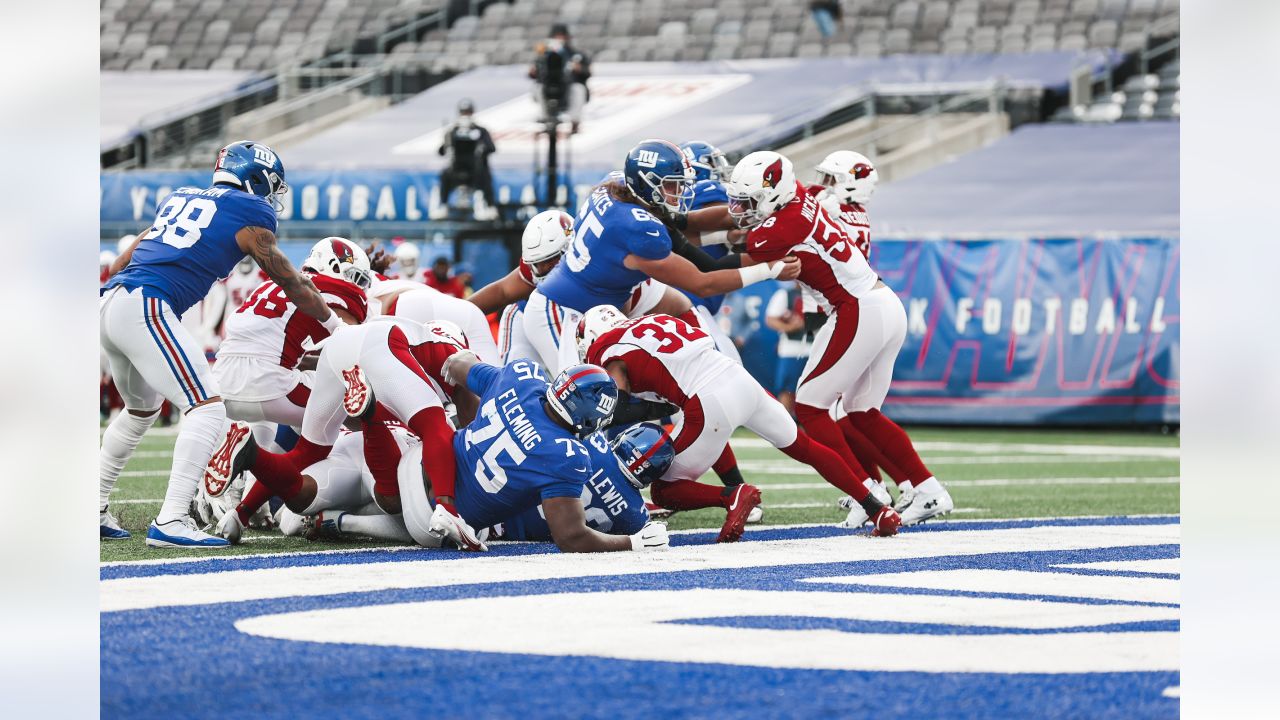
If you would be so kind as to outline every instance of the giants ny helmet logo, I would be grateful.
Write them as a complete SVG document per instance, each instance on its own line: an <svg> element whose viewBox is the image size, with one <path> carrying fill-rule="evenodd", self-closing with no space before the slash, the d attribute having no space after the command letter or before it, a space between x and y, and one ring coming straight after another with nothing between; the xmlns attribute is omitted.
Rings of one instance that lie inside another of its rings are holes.
<svg viewBox="0 0 1280 720"><path fill-rule="evenodd" d="M639 166L650 168L654 168L659 160L659 156L658 152L650 150L637 151L636 162Z"/></svg>

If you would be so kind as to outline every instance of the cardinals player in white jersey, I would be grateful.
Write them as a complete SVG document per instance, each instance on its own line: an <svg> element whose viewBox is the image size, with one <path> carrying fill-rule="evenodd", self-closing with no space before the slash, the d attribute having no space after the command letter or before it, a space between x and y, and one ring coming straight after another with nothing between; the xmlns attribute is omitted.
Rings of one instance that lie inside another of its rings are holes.
<svg viewBox="0 0 1280 720"><path fill-rule="evenodd" d="M420 323L444 321L461 328L468 347L484 361L495 363L499 361L499 352L486 317L476 306L466 300L449 295L424 284L402 279L392 279L375 282L369 291L371 316L382 315L404 318Z"/></svg>
<svg viewBox="0 0 1280 720"><path fill-rule="evenodd" d="M306 348L329 337L330 333L311 317L298 311L274 282L265 282L258 285L224 324L225 334L213 371L222 391L229 419L254 423L263 421L296 426L301 424L312 381L312 374L299 367ZM366 253L354 243L342 238L328 237L316 243L301 268L337 315L348 324L362 324L369 313L365 290L370 285L371 271Z"/></svg>
<svg viewBox="0 0 1280 720"><path fill-rule="evenodd" d="M244 424L235 424L205 471L217 482L228 483L247 469L261 482L250 490L235 510L223 516L216 533L236 544L251 515L274 494L282 498L293 512L304 513L316 495L314 479L309 484L299 472L328 456L348 416L360 419L368 439L381 423L397 421L423 441L422 470L437 496L437 502L456 517L453 505L455 469L452 441L454 426L447 420L445 404L453 402L460 424L475 417L476 397L464 387L456 387L446 379L442 368L448 357L465 348L466 343L457 327L447 323L422 323L385 315L361 325L342 329L324 343L316 366L314 386L302 419L301 436L296 446L285 455L261 451ZM375 489L375 500L388 514L402 512L398 488Z"/></svg>
<svg viewBox="0 0 1280 720"><path fill-rule="evenodd" d="M754 486L743 484L720 488L695 482L721 457L735 428L751 429L793 459L808 464L834 486L860 499L860 510L873 520L875 535L893 535L900 521L896 511L871 496L861 477L856 477L833 450L813 441L798 428L787 412L743 367L718 351L710 335L676 317L660 314L629 320L613 306L601 305L587 311L575 336L581 361L605 367L622 392L676 405L682 413L671 438L677 455L666 475L651 486L653 501L666 508L680 510L722 506L728 511L718 541L731 542L739 539L751 509L760 503L760 492Z"/></svg>
<svg viewBox="0 0 1280 720"><path fill-rule="evenodd" d="M413 242L404 242L395 247L393 254L398 270L390 278L410 281L420 284L426 284L426 269L421 266L419 249Z"/></svg>
<svg viewBox="0 0 1280 720"><path fill-rule="evenodd" d="M225 312L223 334L226 334L225 322L242 307L254 290L269 279L249 257L237 264L229 276L224 281L227 293L227 301Z"/></svg>
<svg viewBox="0 0 1280 720"><path fill-rule="evenodd" d="M472 294L468 299L486 315L501 310L499 330L499 353L504 364L520 359L534 359L538 357L534 348L525 335L522 318L527 298L559 262L573 236L574 222L572 216L560 210L552 209L537 213L527 224L521 237L521 257L517 267L505 276Z"/></svg>
<svg viewBox="0 0 1280 720"><path fill-rule="evenodd" d="M729 191L729 213L738 227L747 229L746 250L758 261L772 261L790 254L799 257L801 268L797 281L815 295L828 319L815 336L812 352L799 381L795 399L797 419L816 440L834 449L860 477L868 477L830 413L837 400L852 417L855 413L865 420L857 426L910 481L915 493L899 498L903 524L914 524L950 511L954 505L946 490L922 463L905 431L879 412L891 382L894 362L905 337L907 315L899 298L872 270L854 240L796 180L791 161L776 152L760 151L745 156L733 170ZM853 505L845 525L861 525L867 518L861 505Z"/></svg>

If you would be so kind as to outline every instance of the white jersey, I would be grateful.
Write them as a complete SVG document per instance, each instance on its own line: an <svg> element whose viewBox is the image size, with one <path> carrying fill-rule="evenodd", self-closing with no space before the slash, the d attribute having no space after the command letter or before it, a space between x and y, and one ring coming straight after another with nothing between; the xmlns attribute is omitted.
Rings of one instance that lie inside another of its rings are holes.
<svg viewBox="0 0 1280 720"><path fill-rule="evenodd" d="M452 322L461 328L468 342L469 348L485 363L501 363L500 354L488 322L483 312L473 303L441 292L428 286L405 280L388 280L376 283L370 290L371 304L370 315L389 315L424 323L442 320Z"/></svg>
<svg viewBox="0 0 1280 720"><path fill-rule="evenodd" d="M274 359L281 367L295 368L305 349L330 335L319 321L299 311L275 282L267 282L259 286L225 323L226 336L220 348L219 356L239 355ZM307 273L329 307L347 312L362 323L367 315L367 299L363 290L351 283L324 275Z"/></svg>
<svg viewBox="0 0 1280 720"><path fill-rule="evenodd" d="M234 271L224 280L228 298L224 315L224 322L240 309L256 289L269 279L265 274L255 266L251 273L242 273Z"/></svg>
<svg viewBox="0 0 1280 720"><path fill-rule="evenodd" d="M587 351L587 362L602 366L613 360L624 361L633 394L663 399L683 407L691 397L725 377L738 365L718 350L714 341L706 332L672 316L658 314L628 321L600 335Z"/></svg>

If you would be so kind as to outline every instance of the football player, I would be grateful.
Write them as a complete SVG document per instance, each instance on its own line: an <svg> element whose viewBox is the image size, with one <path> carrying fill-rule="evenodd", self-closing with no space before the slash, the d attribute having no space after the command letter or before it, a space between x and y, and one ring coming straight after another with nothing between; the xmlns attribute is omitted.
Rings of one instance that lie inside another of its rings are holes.
<svg viewBox="0 0 1280 720"><path fill-rule="evenodd" d="M711 144L701 141L689 141L679 146L689 159L694 171L696 181L690 190L691 197L689 206L690 212L727 204L727 196L723 184L731 170L724 153ZM684 290L684 295L688 297L700 319L700 327L711 335L720 351L741 364L741 359L736 345L721 327L717 319L725 299L725 294L702 297ZM690 242L698 245L712 258L718 260L730 254L728 231L714 231L706 233L688 232ZM638 315L629 313L633 318Z"/></svg>
<svg viewBox="0 0 1280 720"><path fill-rule="evenodd" d="M420 265L420 251L416 244L409 242L403 242L396 246L393 254L397 267L397 272L389 277L393 279L400 279L422 284L426 284L426 269Z"/></svg>
<svg viewBox="0 0 1280 720"><path fill-rule="evenodd" d="M429 286L406 280L388 280L375 283L369 292L371 300L371 314L399 317L421 323L441 321L451 323L461 328L465 338L466 346L486 361L499 361L499 352L486 317L475 305L465 300L441 292Z"/></svg>
<svg viewBox="0 0 1280 720"><path fill-rule="evenodd" d="M544 365L557 369L575 361L572 339L582 312L601 304L623 309L631 298L634 290L651 278L666 285L678 313L689 312L688 300L671 288L689 290L701 296L715 295L778 276L788 279L799 270L791 259L756 265L735 254L715 262L680 236L674 245L672 232L661 218L685 213L694 176L689 160L679 148L663 140L645 140L629 151L620 180L610 180L596 187L581 208L575 226L575 236L562 260L530 297L523 317L526 334ZM707 265L700 267L680 253L705 258ZM655 309L667 309L665 297ZM632 309L633 314L649 308Z"/></svg>
<svg viewBox="0 0 1280 720"><path fill-rule="evenodd" d="M476 305L485 314L502 311L499 328L499 350L503 364L519 359L533 359L536 353L524 334L523 313L528 297L560 260L573 235L574 223L572 216L560 210L551 209L539 213L530 219L523 232L521 240L521 258L516 268L502 278L488 285L470 296L467 300Z"/></svg>
<svg viewBox="0 0 1280 720"><path fill-rule="evenodd" d="M728 512L717 542L733 542L740 538L750 510L760 503L760 490L748 484L731 485L723 489L695 482L722 457L734 429L748 427L790 457L813 467L823 478L859 501L858 509L873 521L875 535L893 535L900 521L896 511L870 495L865 474L854 475L835 452L800 432L788 412L742 367L717 351L709 335L677 318L660 314L629 320L612 306L597 306L586 313L576 337L580 355L587 362L604 367L617 384L621 395L635 394L672 403L682 411L673 435L676 457L663 480L650 487L654 502L673 511L722 506Z"/></svg>
<svg viewBox="0 0 1280 720"><path fill-rule="evenodd" d="M905 431L879 412L891 382L893 365L906 333L906 314L900 299L872 270L854 240L796 180L790 159L771 151L750 153L735 166L731 179L729 212L737 226L749 230L746 240L747 252L762 262L795 255L801 264L799 283L815 295L828 318L815 336L811 353L797 387L795 404L797 419L817 441L836 450L859 477L867 476L830 412L838 400L851 415L860 408L873 408L856 414L863 419L857 426L910 481L915 493L899 499L903 524L914 524L950 511L954 506L948 493L922 462ZM868 519L861 504L852 506L846 526L859 526Z"/></svg>
<svg viewBox="0 0 1280 720"><path fill-rule="evenodd" d="M309 279L297 271L277 246L275 234L281 199L288 189L282 162L272 149L251 141L238 141L219 150L210 188L182 187L163 201L155 220L115 261L114 273L101 290L99 335L127 409L115 418L104 433L100 456L100 522L103 537L127 537L107 509L109 494L144 433L158 416L163 397L185 413L174 448L172 468L164 503L147 533L147 547L226 547L227 541L200 531L189 514L190 503L227 419L216 382L199 346L177 318L207 294L214 282L228 274L243 257L249 254L302 312L331 331L342 323Z"/></svg>
<svg viewBox="0 0 1280 720"><path fill-rule="evenodd" d="M454 461L448 450L453 431L444 407L451 400L464 423L475 414L475 397L464 387L457 387L443 376L444 360L463 349L464 341L454 328L441 323L423 324L385 315L358 326L350 326L325 341L317 362L314 385L303 415L301 436L294 448L284 455L260 451L247 425L234 423L208 467L209 483L228 483L247 469L258 479L234 512L225 513L217 528L218 535L237 543L247 522L260 506L273 495L280 496L293 511L302 513L314 496L314 486L305 482L299 471L328 456L348 415L370 422L394 420L404 425L431 449L421 457L422 471L439 493L439 503L453 513ZM388 512L399 513L400 501L396 488L387 487L385 493L374 492L381 507Z"/></svg>
<svg viewBox="0 0 1280 720"><path fill-rule="evenodd" d="M255 265L251 258L246 258L237 264L234 270L225 280L228 297L228 301L225 309L226 315L223 320L224 324L224 334L226 329L225 323L234 313L242 307L248 298L258 286L270 279Z"/></svg>

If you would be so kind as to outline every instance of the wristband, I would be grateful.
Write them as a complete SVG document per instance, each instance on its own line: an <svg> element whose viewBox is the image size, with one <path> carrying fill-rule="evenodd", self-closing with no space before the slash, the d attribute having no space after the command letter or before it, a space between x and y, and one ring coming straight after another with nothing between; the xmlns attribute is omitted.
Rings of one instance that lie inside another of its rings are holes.
<svg viewBox="0 0 1280 720"><path fill-rule="evenodd" d="M331 310L329 316L325 320L321 321L321 325L331 334L333 333L345 323L338 317L336 313Z"/></svg>
<svg viewBox="0 0 1280 720"><path fill-rule="evenodd" d="M741 277L742 286L746 287L750 285L764 280L776 278L781 272L783 268L783 262L776 262L774 263L765 263L739 268L738 271Z"/></svg>

